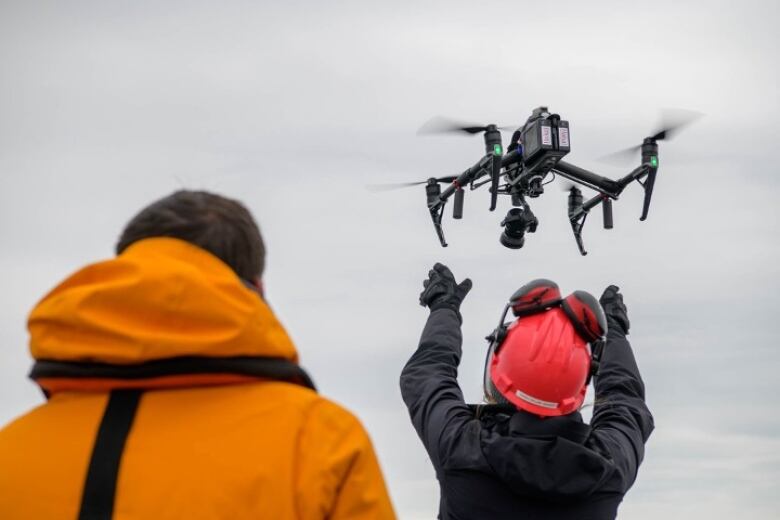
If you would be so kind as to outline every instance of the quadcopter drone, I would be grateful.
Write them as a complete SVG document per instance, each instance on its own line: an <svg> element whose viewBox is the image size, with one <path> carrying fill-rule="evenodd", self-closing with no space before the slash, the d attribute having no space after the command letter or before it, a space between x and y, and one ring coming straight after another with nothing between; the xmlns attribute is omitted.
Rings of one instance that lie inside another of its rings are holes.
<svg viewBox="0 0 780 520"><path fill-rule="evenodd" d="M453 219L462 219L465 189L474 190L490 184L490 212L496 209L498 195L509 195L513 206L500 224L504 228L499 241L508 248L518 249L523 247L526 233L534 233L539 222L527 202L527 198L536 198L544 193L544 186L560 176L569 180L568 215L578 249L582 255L586 255L582 239L582 229L590 211L601 203L603 210L603 223L605 230L613 227L612 203L631 182L636 181L644 188L644 199L640 220L644 221L647 217L659 165L657 141L669 139L674 132L697 118L699 114L691 112L678 113L673 123L667 120L662 129L644 140L642 144L610 155L620 157L641 152L641 164L623 177L615 181L561 160L571 151L569 122L544 107L537 107L523 126L516 130L506 151L503 147L501 131L508 127L463 124L437 117L424 125L419 133L461 132L469 134L483 133L485 154L478 162L457 176L433 177L421 182L378 186L383 189L425 184L428 209L441 245L446 247L442 224L445 206L450 197L454 197ZM599 194L585 201L578 184L594 190Z"/></svg>

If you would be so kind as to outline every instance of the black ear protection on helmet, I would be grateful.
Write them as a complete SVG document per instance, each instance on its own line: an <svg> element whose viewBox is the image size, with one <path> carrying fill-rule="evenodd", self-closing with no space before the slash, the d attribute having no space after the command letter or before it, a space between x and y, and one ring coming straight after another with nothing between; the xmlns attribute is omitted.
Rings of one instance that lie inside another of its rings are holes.
<svg viewBox="0 0 780 520"><path fill-rule="evenodd" d="M509 302L505 307L498 326L491 335L486 338L497 346L501 344L507 335L507 326L505 322L506 315L511 308L514 317L520 317L538 313L561 304L560 290L555 282L545 279L538 279L524 285L511 296Z"/></svg>
<svg viewBox="0 0 780 520"><path fill-rule="evenodd" d="M579 336L591 345L591 368L586 383L590 384L591 378L598 373L607 327L606 317L598 301L589 293L579 290L562 299L557 283L547 279L536 279L524 285L513 294L504 309L498 326L486 339L490 342L485 361L483 388L485 395L497 396L490 378L488 365L493 354L498 351L508 332L508 325L505 320L510 308L516 318L539 313L555 307L561 307Z"/></svg>
<svg viewBox="0 0 780 520"><path fill-rule="evenodd" d="M577 332L591 347L591 369L587 378L586 385L597 375L600 367L600 362L604 347L607 328L606 316L598 300L588 292L578 290L561 301L561 307Z"/></svg>

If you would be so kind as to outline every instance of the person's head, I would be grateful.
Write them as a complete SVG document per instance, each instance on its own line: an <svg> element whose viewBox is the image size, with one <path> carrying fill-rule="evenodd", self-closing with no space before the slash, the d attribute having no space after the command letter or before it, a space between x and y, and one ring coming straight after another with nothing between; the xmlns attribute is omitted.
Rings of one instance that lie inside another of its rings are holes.
<svg viewBox="0 0 780 520"><path fill-rule="evenodd" d="M487 401L513 405L522 410L541 416L553 416L566 415L578 410L582 404L589 381L598 366L598 355L592 355L606 333L606 319L599 303L591 294L578 290L563 299L557 285L550 280L540 279L525 285L514 294L505 308L500 324L492 336L486 359L484 378L484 393ZM503 324L509 310L518 318L509 325Z"/></svg>
<svg viewBox="0 0 780 520"><path fill-rule="evenodd" d="M245 206L238 201L204 191L181 190L159 200L144 208L129 221L122 233L116 246L116 253L120 254L133 243L147 238L166 237L181 239L208 251L230 266L239 277L260 287L260 281L265 265L265 248L258 226Z"/></svg>

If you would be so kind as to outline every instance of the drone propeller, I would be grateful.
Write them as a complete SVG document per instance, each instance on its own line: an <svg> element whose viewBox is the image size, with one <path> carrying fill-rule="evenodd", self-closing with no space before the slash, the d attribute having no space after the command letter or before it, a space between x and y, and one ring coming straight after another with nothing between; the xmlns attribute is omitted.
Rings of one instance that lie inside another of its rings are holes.
<svg viewBox="0 0 780 520"><path fill-rule="evenodd" d="M574 182L567 180L568 181L563 181L559 183L559 187L561 191L568 192L570 192L572 188L576 188L577 186Z"/></svg>
<svg viewBox="0 0 780 520"><path fill-rule="evenodd" d="M417 132L418 135L426 135L450 133L459 133L475 134L489 130L487 125L481 125L473 123L454 120L438 116L424 123ZM508 130L517 128L522 125L508 126L495 127L499 130Z"/></svg>
<svg viewBox="0 0 780 520"><path fill-rule="evenodd" d="M365 187L370 191L378 192L381 191L389 191L394 190L427 184L428 180L421 181L400 183L392 183L370 184ZM458 176L443 176L443 177L434 178L436 182L447 183L453 182Z"/></svg>
<svg viewBox="0 0 780 520"><path fill-rule="evenodd" d="M587 188L596 191L594 188L586 185L581 185L567 179L568 180L563 180L558 183L560 190L568 193L572 191L572 189L576 189L581 191L583 188Z"/></svg>
<svg viewBox="0 0 780 520"><path fill-rule="evenodd" d="M647 138L654 141L665 140L669 140L683 128L701 118L703 114L699 112L695 111L680 109L666 109L661 112L661 120L660 129ZM641 149L642 145L640 144L600 157L599 161L610 163L625 164L632 161L635 157L637 152Z"/></svg>

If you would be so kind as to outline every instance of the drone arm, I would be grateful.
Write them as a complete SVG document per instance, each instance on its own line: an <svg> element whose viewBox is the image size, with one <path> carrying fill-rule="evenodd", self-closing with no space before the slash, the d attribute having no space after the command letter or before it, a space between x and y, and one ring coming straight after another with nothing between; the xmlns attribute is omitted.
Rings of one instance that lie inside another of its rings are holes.
<svg viewBox="0 0 780 520"><path fill-rule="evenodd" d="M592 209L606 200L611 200L608 198L601 194L600 194L593 197L584 203L583 202L582 208L583 212L587 213Z"/></svg>
<svg viewBox="0 0 780 520"><path fill-rule="evenodd" d="M650 164L642 164L631 172L622 178L616 181L618 188L617 193L620 193L628 185L632 182L639 179L648 174L651 168Z"/></svg>
<svg viewBox="0 0 780 520"><path fill-rule="evenodd" d="M492 159L492 155L485 155L480 161L470 168L465 171L443 190L439 196L439 200L445 201L457 191L471 182L480 177L482 173L487 173L487 169L490 165Z"/></svg>
<svg viewBox="0 0 780 520"><path fill-rule="evenodd" d="M568 179L585 185L610 196L615 196L621 191L617 182L584 169L564 161L559 161L553 170L556 173Z"/></svg>
<svg viewBox="0 0 780 520"><path fill-rule="evenodd" d="M506 167L521 160L520 154L518 153L517 149L510 151L502 157L501 162L501 167Z"/></svg>

